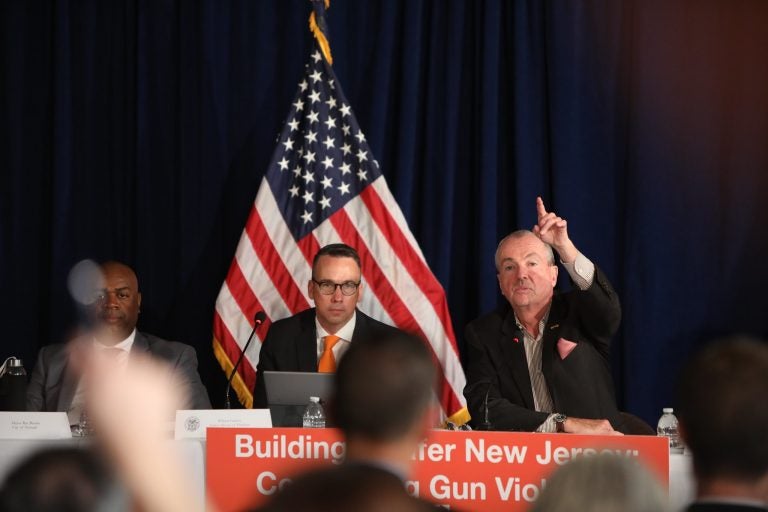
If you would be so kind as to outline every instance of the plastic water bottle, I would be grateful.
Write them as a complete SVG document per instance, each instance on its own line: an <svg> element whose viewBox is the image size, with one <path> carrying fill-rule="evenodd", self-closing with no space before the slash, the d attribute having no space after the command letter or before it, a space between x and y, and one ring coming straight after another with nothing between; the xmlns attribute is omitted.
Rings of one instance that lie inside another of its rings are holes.
<svg viewBox="0 0 768 512"><path fill-rule="evenodd" d="M310 401L303 416L303 428L324 428L326 423L325 414L319 398L320 397L310 397Z"/></svg>
<svg viewBox="0 0 768 512"><path fill-rule="evenodd" d="M673 413L673 408L663 408L663 414L658 422L657 429L657 434L668 438L670 453L680 454L683 453L683 445L680 438L678 428L678 421L676 417Z"/></svg>

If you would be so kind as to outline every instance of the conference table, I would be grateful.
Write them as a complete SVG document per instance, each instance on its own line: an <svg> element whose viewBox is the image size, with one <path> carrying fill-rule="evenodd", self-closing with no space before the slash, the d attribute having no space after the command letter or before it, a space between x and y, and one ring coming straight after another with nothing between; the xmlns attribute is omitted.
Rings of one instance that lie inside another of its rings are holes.
<svg viewBox="0 0 768 512"><path fill-rule="evenodd" d="M38 450L54 447L76 447L87 446L92 442L88 437L56 440L0 440L0 482L5 480L7 473L21 460ZM669 461L669 488L670 502L675 510L680 510L694 498L695 488L691 470L691 457L687 454L671 454ZM174 445L189 471L189 476L192 480L201 500L205 498L206 440L168 440Z"/></svg>

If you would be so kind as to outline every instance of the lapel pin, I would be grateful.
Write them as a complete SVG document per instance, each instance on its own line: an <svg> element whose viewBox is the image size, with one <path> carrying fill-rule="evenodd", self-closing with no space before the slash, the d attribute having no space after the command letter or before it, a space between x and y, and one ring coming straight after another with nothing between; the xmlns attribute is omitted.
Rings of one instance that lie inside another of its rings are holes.
<svg viewBox="0 0 768 512"><path fill-rule="evenodd" d="M554 324L550 326L550 330L553 330L559 327L559 324Z"/></svg>

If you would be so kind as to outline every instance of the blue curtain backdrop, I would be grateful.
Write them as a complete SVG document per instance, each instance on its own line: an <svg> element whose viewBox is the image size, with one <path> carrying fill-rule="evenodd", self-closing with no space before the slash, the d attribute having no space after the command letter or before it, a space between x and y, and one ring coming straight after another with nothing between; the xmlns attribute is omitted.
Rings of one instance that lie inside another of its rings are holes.
<svg viewBox="0 0 768 512"><path fill-rule="evenodd" d="M624 317L612 354L620 406L652 422L672 399L672 385L682 361L706 338L733 330L768 336L764 322L768 215L768 3L761 0L631 1L496 1L333 0L328 16L336 72L426 258L446 290L459 337L466 322L499 303L493 258L496 241L510 230L534 224L536 194L567 220L574 243L608 273L622 298ZM0 275L3 333L0 356L20 355L30 369L40 346L66 338L75 317L65 286L68 269L82 257L121 259L136 267L143 295L140 329L195 345L213 402L220 405L224 379L210 351L212 308L304 65L311 42L307 0L238 1L188 0L10 0L0 4Z"/></svg>

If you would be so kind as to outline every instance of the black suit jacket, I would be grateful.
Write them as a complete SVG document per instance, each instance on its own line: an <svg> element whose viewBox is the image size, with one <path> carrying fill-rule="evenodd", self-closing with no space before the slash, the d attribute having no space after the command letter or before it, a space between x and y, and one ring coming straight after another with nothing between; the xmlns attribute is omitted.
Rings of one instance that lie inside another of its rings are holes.
<svg viewBox="0 0 768 512"><path fill-rule="evenodd" d="M272 324L260 350L257 371L253 405L254 408L267 408L267 401L263 375L263 371L292 371L317 372L317 338L315 322L315 308L311 308L292 316L281 320ZM397 328L387 325L372 318L357 310L355 327L351 342L363 342L370 337L399 332Z"/></svg>
<svg viewBox="0 0 768 512"><path fill-rule="evenodd" d="M77 389L79 377L69 370L66 344L53 344L41 348L27 390L27 411L68 411ZM185 408L194 409L210 409L211 405L206 389L203 385L197 370L197 357L193 347L177 342L163 340L155 336L137 331L130 354L142 353L163 361L176 373L189 392Z"/></svg>
<svg viewBox="0 0 768 512"><path fill-rule="evenodd" d="M618 298L604 274L596 268L593 282L589 289L583 291L576 289L562 294L556 293L553 299L542 342L542 370L553 401L555 412L581 418L608 418L617 429L619 424L609 360L610 340L618 328L621 312ZM467 383L464 392L474 424L482 420L485 408L484 403L487 392L489 417L494 429L501 430L533 431L548 418L548 413L535 411L522 334L516 325L512 308L507 304L501 308L468 324L465 331L467 344ZM560 337L578 344L565 359L561 359L556 347Z"/></svg>

